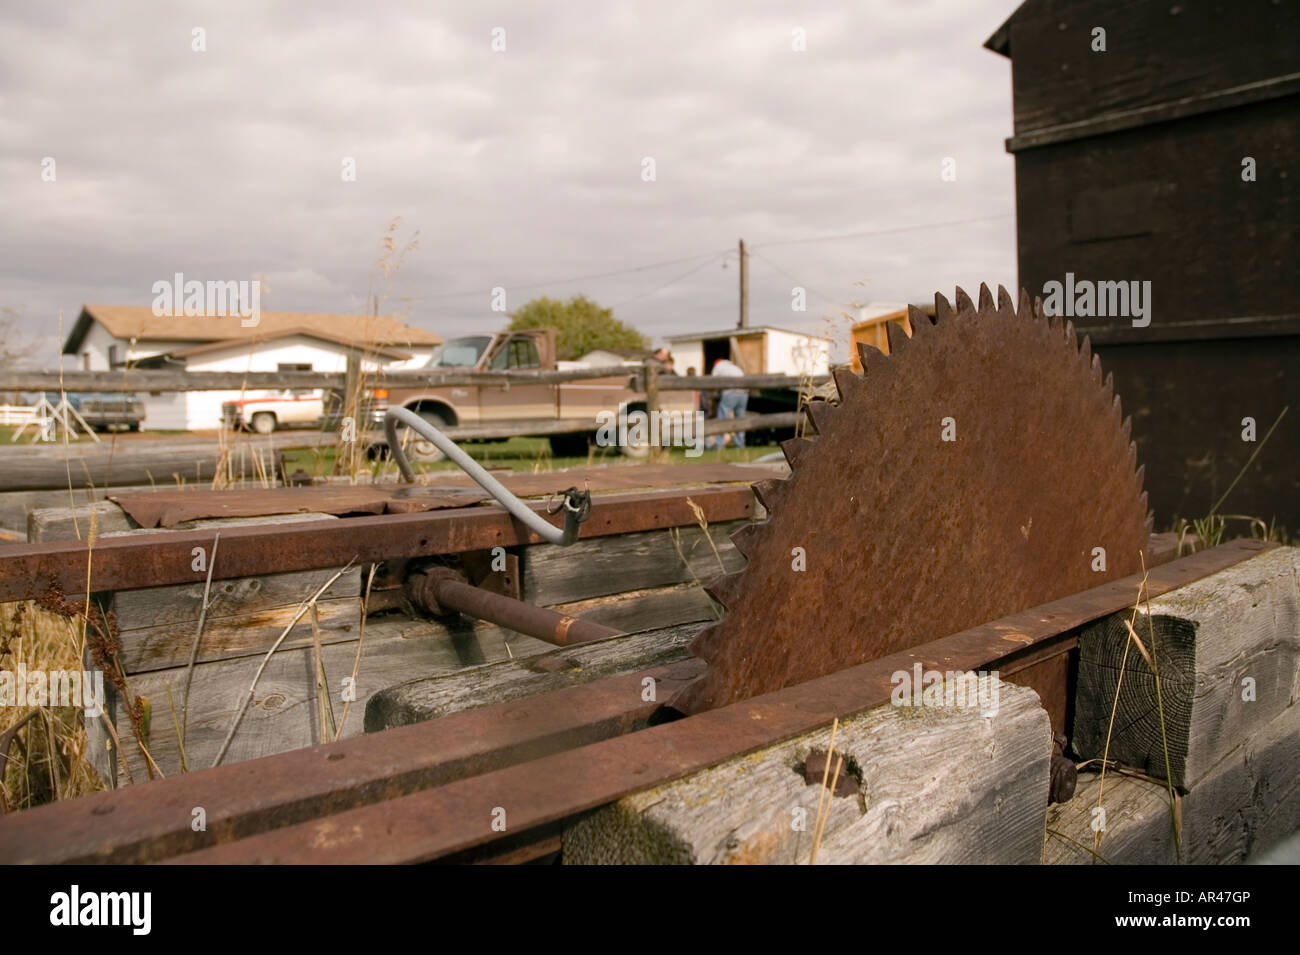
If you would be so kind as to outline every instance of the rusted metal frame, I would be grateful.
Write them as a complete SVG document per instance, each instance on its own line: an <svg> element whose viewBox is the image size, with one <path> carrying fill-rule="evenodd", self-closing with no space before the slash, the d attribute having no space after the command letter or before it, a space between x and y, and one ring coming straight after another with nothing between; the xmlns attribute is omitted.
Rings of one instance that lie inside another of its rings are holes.
<svg viewBox="0 0 1300 955"><path fill-rule="evenodd" d="M394 557L436 556L537 543L540 539L496 505L407 514L372 516L268 526L243 526L222 528L220 557L212 571L212 579L232 579L288 571L342 566L349 561L375 562ZM89 570L92 589L98 592L204 581L208 570L196 571L193 550L211 546L211 530L136 534L98 539L91 548L85 542L70 541L0 547L0 602L35 598L53 586L70 595L84 591ZM631 494L606 494L593 501L591 515L582 526L580 537L587 538L698 524L699 518L687 502L688 496L712 523L751 517L755 506L750 487L733 485ZM544 502L529 505L545 514Z"/></svg>
<svg viewBox="0 0 1300 955"><path fill-rule="evenodd" d="M0 818L0 863L137 863L154 861L367 804L637 730L645 725L662 703L643 701L644 679L654 679L659 693L669 695L698 673L703 663L689 660L487 707L459 712L435 720L159 780L43 806ZM192 807L200 805L207 809L207 831L191 831Z"/></svg>
<svg viewBox="0 0 1300 955"><path fill-rule="evenodd" d="M182 863L369 863L424 862L467 852L503 837L493 826L496 808L504 809L508 835L526 841L524 833L822 727L889 701L897 672L910 672L917 663L927 670L964 672L996 666L1019 652L1134 604L1143 576L1131 576L833 674L676 721L470 777L385 802L294 825L171 860ZM1240 540L1154 568L1147 577L1146 593L1153 598L1275 547L1263 541Z"/></svg>
<svg viewBox="0 0 1300 955"><path fill-rule="evenodd" d="M452 715L433 721L37 808L0 821L0 861L82 862L101 861L150 861L358 806L603 738L643 725L657 705L640 703L643 677L657 674L664 698L698 671L699 660L609 679L543 696ZM1046 642L1078 626L1130 605L1136 595L1136 579L1130 578L898 655L897 669L910 669L913 658L934 660L944 668L956 669L950 649L963 650L967 659L1012 660L1038 642ZM1265 550L1260 542L1237 542L1157 569L1148 583L1154 597ZM854 683L869 664L821 680L818 687L791 688L815 703L809 711L820 718L869 700ZM194 805L210 806L208 832L191 832L189 810ZM646 762L630 781L634 783L653 767ZM889 685L881 684L879 701L887 700ZM973 655L967 645L974 642L985 649ZM244 843L250 857L258 845Z"/></svg>

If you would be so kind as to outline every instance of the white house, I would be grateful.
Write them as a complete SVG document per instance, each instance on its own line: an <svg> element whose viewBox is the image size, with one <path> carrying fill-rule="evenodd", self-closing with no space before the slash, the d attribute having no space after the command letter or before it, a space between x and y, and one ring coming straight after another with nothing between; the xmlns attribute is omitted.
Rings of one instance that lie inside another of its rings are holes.
<svg viewBox="0 0 1300 955"><path fill-rule="evenodd" d="M828 375L832 339L766 326L758 326L703 333L691 333L667 337L678 374L708 374L716 358L726 358L736 363L748 374Z"/></svg>
<svg viewBox="0 0 1300 955"><path fill-rule="evenodd" d="M182 368L188 371L265 372L284 371L345 372L349 353L360 351L363 371L422 365L442 341L441 337L386 316L272 312L261 312L257 326L245 328L239 315L179 317L154 315L151 307L85 305L66 341L62 353L77 356L77 367L84 370L120 370L128 377L134 368ZM144 429L204 430L221 427L221 403L240 397L239 391L142 394L145 407Z"/></svg>
<svg viewBox="0 0 1300 955"><path fill-rule="evenodd" d="M567 363L571 366L583 366L599 368L623 366L639 366L652 357L654 352L638 349L596 349L585 354L574 361Z"/></svg>

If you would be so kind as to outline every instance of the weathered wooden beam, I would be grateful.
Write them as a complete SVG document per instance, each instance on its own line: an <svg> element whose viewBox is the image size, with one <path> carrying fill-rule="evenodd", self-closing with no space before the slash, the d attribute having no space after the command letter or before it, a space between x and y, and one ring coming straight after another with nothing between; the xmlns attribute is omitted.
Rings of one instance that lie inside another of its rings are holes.
<svg viewBox="0 0 1300 955"><path fill-rule="evenodd" d="M436 719L458 712L538 696L623 673L670 665L688 659L687 645L699 630L699 626L681 626L666 630L657 629L609 640L563 648L524 659L515 659L460 672L411 680L375 692L366 707L365 726L367 734Z"/></svg>
<svg viewBox="0 0 1300 955"><path fill-rule="evenodd" d="M1300 548L1277 548L1140 606L1133 626L1146 651L1153 656L1160 682L1158 702L1155 675L1128 631L1131 609L1109 617L1081 633L1072 747L1082 760L1104 755L1156 777L1166 779L1165 744L1174 785L1186 791L1242 742L1293 704L1300 694Z"/></svg>
<svg viewBox="0 0 1300 955"><path fill-rule="evenodd" d="M1073 799L1048 808L1041 862L1051 865L1119 864L1171 865L1178 862L1170 819L1168 791L1161 783L1109 771L1103 780L1097 772L1081 772Z"/></svg>
<svg viewBox="0 0 1300 955"><path fill-rule="evenodd" d="M1196 865L1241 863L1300 831L1300 709L1300 705L1293 705L1270 722L1254 730L1241 744L1198 780L1183 801L1183 862Z"/></svg>
<svg viewBox="0 0 1300 955"><path fill-rule="evenodd" d="M1108 771L1104 780L1095 769L1081 774L1074 799L1049 809L1042 861L1048 864L1238 864L1249 860L1293 835L1300 827L1300 707L1294 705L1246 737L1236 739L1237 746L1200 778L1181 800L1181 829L1176 840L1168 790L1164 782Z"/></svg>
<svg viewBox="0 0 1300 955"><path fill-rule="evenodd" d="M1158 103L1114 111L1082 120L1026 130L1006 140L1006 152L1014 153L1042 146L1068 142L1081 139L1199 115L1207 112L1240 107L1267 100L1293 95L1300 90L1300 71L1227 88L1190 95Z"/></svg>
<svg viewBox="0 0 1300 955"><path fill-rule="evenodd" d="M987 684L991 707L878 707L837 726L833 752L845 760L840 776L849 783L829 798L816 862L827 864L1029 864L1039 862L1048 793L1051 735L1048 718L1034 692L991 678ZM811 785L801 771L814 751L827 752L831 730L826 728L623 799L573 823L563 833L564 864L805 864L809 861L822 786L819 775Z"/></svg>

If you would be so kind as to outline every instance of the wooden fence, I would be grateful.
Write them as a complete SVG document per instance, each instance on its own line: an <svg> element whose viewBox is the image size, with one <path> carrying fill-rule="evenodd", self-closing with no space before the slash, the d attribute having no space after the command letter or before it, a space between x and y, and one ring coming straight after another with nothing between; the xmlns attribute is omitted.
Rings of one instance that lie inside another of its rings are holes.
<svg viewBox="0 0 1300 955"><path fill-rule="evenodd" d="M292 371L262 372L196 372L131 368L115 371L31 371L12 369L0 370L0 392L160 392L285 389L344 389L346 373ZM658 364L648 363L644 365L538 371L394 371L367 373L366 380L371 387L391 388L556 383L607 378L623 378L638 391L647 391L647 378L656 381L659 390L784 389L825 383L830 376L749 375L737 378L661 374Z"/></svg>
<svg viewBox="0 0 1300 955"><path fill-rule="evenodd" d="M223 443L214 437L193 436L150 440L112 440L93 448L77 445L0 445L0 493L66 486L69 481L104 486L211 482L221 455L273 463L278 452L290 449L331 447L340 443L337 433L303 429L266 436L238 435ZM663 391L745 389L797 389L824 384L829 376L756 375L737 377L664 375L656 362L640 365L551 371L467 372L461 370L375 373L367 376L368 386L394 388L438 385L553 383L618 377L646 396L647 409L657 408L659 394ZM316 372L256 372L242 373L141 370L49 372L0 369L0 393L13 391L116 392L148 392L304 388L343 389L346 375ZM595 432L599 423L583 418L573 419L492 422L444 429L454 441ZM802 418L801 410L705 422L704 435L796 427ZM382 442L382 432L357 435L364 444Z"/></svg>
<svg viewBox="0 0 1300 955"><path fill-rule="evenodd" d="M35 410L35 406L0 404L0 425L19 425L28 421Z"/></svg>

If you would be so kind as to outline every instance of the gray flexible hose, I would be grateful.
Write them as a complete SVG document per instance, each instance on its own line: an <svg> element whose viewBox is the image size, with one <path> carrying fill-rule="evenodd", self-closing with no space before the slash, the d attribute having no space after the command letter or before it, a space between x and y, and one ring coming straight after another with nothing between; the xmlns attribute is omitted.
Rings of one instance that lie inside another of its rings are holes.
<svg viewBox="0 0 1300 955"><path fill-rule="evenodd" d="M553 526L506 488L435 426L410 410L403 408L390 408L386 411L384 424L387 443L405 481L413 482L416 477L397 436L397 427L400 422L435 444L451 461L457 465L515 517L548 542L567 547L577 539L580 523L587 515L589 501L585 493L572 489L565 493L564 505L565 527Z"/></svg>

